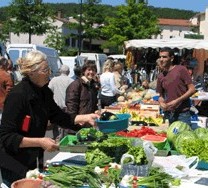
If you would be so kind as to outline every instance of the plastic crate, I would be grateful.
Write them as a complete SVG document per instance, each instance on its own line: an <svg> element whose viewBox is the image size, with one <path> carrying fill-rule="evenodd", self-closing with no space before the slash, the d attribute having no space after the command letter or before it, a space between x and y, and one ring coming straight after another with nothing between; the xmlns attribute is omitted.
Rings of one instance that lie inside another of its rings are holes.
<svg viewBox="0 0 208 188"><path fill-rule="evenodd" d="M170 154L173 155L181 155L177 152L179 151L174 150L170 150Z"/></svg>
<svg viewBox="0 0 208 188"><path fill-rule="evenodd" d="M63 152L81 153L85 153L87 151L88 145L82 144L84 145L79 144L81 145L75 145L74 146L73 141L77 141L77 137L74 135L68 135L66 136L60 141L59 146L59 150Z"/></svg>
<svg viewBox="0 0 208 188"><path fill-rule="evenodd" d="M76 135L68 135L64 137L64 139L63 137L59 143L60 146L66 146L70 144L71 146L73 143L73 141L77 141L77 139Z"/></svg>
<svg viewBox="0 0 208 188"><path fill-rule="evenodd" d="M168 141L166 141L166 143L164 147L156 152L155 156L168 156L170 154L171 148L171 147Z"/></svg>
<svg viewBox="0 0 208 188"><path fill-rule="evenodd" d="M98 129L102 132L107 133L117 132L123 130L127 129L129 124L129 119L131 116L132 115L125 113L127 114L116 114L118 118L117 120L112 120L104 121L97 119L96 121Z"/></svg>

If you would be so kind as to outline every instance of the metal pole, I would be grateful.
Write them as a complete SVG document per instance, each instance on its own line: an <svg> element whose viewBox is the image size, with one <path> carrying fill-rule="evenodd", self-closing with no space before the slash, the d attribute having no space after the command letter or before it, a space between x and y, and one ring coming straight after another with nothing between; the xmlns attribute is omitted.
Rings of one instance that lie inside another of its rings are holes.
<svg viewBox="0 0 208 188"><path fill-rule="evenodd" d="M79 36L78 45L79 50L78 54L79 52L78 56L79 55L81 54L82 40L82 0L81 0L80 5L80 11L79 26L79 34L78 32Z"/></svg>

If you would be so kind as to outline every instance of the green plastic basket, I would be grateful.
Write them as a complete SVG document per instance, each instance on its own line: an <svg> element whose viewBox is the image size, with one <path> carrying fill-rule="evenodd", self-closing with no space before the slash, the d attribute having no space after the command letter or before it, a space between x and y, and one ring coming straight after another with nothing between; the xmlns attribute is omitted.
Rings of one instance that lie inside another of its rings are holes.
<svg viewBox="0 0 208 188"><path fill-rule="evenodd" d="M79 153L85 153L87 151L88 145L82 144L84 145L79 144L81 145L75 145L74 146L73 141L77 141L77 137L74 135L68 135L66 136L60 141L59 146L59 150L63 152Z"/></svg>

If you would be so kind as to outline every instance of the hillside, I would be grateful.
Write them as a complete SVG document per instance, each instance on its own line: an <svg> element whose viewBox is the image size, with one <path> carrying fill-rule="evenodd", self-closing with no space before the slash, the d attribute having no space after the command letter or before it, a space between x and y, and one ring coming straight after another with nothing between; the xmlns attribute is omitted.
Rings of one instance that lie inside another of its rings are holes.
<svg viewBox="0 0 208 188"><path fill-rule="evenodd" d="M163 8L158 8L150 6L150 10L151 8L153 12L158 18L180 19L189 19L194 16L197 12L186 10L177 9ZM56 13L61 10L63 18L64 17L68 17L73 16L79 14L80 10L80 5L75 3L55 3L57 4L48 3L48 4L54 12L55 13ZM112 16L114 15L113 13L115 9L116 11L116 7L109 5L98 5L100 9L101 7L106 10L104 11L107 17L107 15ZM7 7L1 7L0 10L0 22L1 22L7 19Z"/></svg>

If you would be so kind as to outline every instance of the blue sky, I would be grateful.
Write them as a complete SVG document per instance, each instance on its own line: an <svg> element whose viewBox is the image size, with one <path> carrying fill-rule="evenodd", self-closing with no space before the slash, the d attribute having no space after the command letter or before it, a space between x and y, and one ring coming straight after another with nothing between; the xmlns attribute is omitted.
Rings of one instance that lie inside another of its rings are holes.
<svg viewBox="0 0 208 188"><path fill-rule="evenodd" d="M179 9L191 10L199 12L205 12L206 7L208 7L208 0L148 0L149 4L150 5L156 7L176 8ZM125 0L102 0L102 3L105 4L113 5L114 6L118 5L125 4ZM73 2L75 3L79 3L82 1L80 0L43 0L43 2L60 3L69 3ZM0 7L10 5L8 4L12 1L10 0L0 0ZM82 0L83 2L85 1L83 0Z"/></svg>

